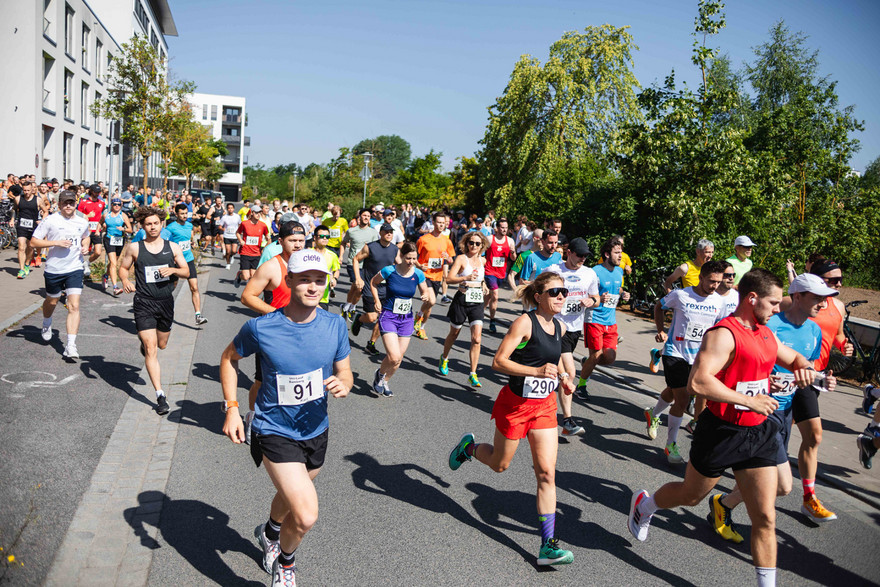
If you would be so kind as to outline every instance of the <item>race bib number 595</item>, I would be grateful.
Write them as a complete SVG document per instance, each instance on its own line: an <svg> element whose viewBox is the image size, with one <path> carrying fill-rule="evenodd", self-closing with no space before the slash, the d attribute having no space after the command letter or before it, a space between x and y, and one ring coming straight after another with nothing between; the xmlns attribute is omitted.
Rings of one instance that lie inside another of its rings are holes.
<svg viewBox="0 0 880 587"><path fill-rule="evenodd" d="M278 404L282 406L300 405L320 399L324 396L322 369L319 368L311 372L297 375L276 374L276 381Z"/></svg>

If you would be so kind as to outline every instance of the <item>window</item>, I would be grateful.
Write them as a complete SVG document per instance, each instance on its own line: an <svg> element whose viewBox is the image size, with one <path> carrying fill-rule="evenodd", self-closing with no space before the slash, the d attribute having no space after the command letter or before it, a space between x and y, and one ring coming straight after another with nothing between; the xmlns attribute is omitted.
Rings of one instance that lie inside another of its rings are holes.
<svg viewBox="0 0 880 587"><path fill-rule="evenodd" d="M65 5L65 51L69 56L73 57L74 51L74 11L69 5Z"/></svg>
<svg viewBox="0 0 880 587"><path fill-rule="evenodd" d="M51 126L42 125L42 154L41 158L42 166L42 177L48 177L49 161L48 155L52 154L52 139L54 130Z"/></svg>
<svg viewBox="0 0 880 587"><path fill-rule="evenodd" d="M63 111L65 118L72 121L72 115L73 111L72 98L73 73L66 69L64 70L64 109Z"/></svg>
<svg viewBox="0 0 880 587"><path fill-rule="evenodd" d="M104 80L108 82L109 78L112 62L112 55L108 52L106 60L106 67L104 71Z"/></svg>
<svg viewBox="0 0 880 587"><path fill-rule="evenodd" d="M63 159L62 163L63 175L64 178L71 178L71 153L73 136L68 133L64 133L63 138L63 150L62 155Z"/></svg>
<svg viewBox="0 0 880 587"><path fill-rule="evenodd" d="M211 105L211 120L216 122L217 118L217 109L218 111L217 105Z"/></svg>
<svg viewBox="0 0 880 587"><path fill-rule="evenodd" d="M150 42L154 49L158 49L158 38L154 29L150 29Z"/></svg>
<svg viewBox="0 0 880 587"><path fill-rule="evenodd" d="M43 35L55 45L56 29L54 18L55 12L55 0L44 0L43 19Z"/></svg>
<svg viewBox="0 0 880 587"><path fill-rule="evenodd" d="M93 169L94 171L93 176L96 180L101 178L103 174L102 169L100 163L100 154L101 148L99 144L95 144L94 148L93 161Z"/></svg>
<svg viewBox="0 0 880 587"><path fill-rule="evenodd" d="M89 116L88 97L89 87L87 83L83 82L81 88L81 125L86 128L88 128Z"/></svg>
<svg viewBox="0 0 880 587"><path fill-rule="evenodd" d="M97 134L102 134L102 121L97 115L93 115L93 128ZM95 96L95 102L99 102L102 98L102 94L96 91Z"/></svg>
<svg viewBox="0 0 880 587"><path fill-rule="evenodd" d="M203 121L208 119L208 105L203 103L202 108L202 117Z"/></svg>
<svg viewBox="0 0 880 587"><path fill-rule="evenodd" d="M55 113L55 107L54 100L57 100L56 84L54 71L55 59L48 54L44 52L43 57L42 101L42 108L48 112Z"/></svg>
<svg viewBox="0 0 880 587"><path fill-rule="evenodd" d="M94 67L94 71L96 79L100 81L102 73L103 55L103 45L100 40L96 40L95 58Z"/></svg>
<svg viewBox="0 0 880 587"><path fill-rule="evenodd" d="M135 0L135 14L136 18L143 28L145 33L149 30L149 22L146 11L143 6L139 0Z"/></svg>
<svg viewBox="0 0 880 587"><path fill-rule="evenodd" d="M85 138L81 140L80 159L80 174L79 179L84 182L88 176L87 170L88 148L88 142Z"/></svg>
<svg viewBox="0 0 880 587"><path fill-rule="evenodd" d="M88 71L89 61L90 37L91 32L89 27L85 24L83 24L82 29L82 40L81 47L82 59L81 63L84 70Z"/></svg>

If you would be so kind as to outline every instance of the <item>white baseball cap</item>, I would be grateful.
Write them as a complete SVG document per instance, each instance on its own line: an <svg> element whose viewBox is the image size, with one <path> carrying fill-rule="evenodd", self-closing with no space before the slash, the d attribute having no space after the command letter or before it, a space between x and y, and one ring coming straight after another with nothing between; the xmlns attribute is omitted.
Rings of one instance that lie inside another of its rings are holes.
<svg viewBox="0 0 880 587"><path fill-rule="evenodd" d="M263 211L262 210L261 206L255 205L254 205L250 207L251 212L257 213L261 213Z"/></svg>
<svg viewBox="0 0 880 587"><path fill-rule="evenodd" d="M747 236L743 235L736 237L734 245L736 246L753 247L757 245Z"/></svg>
<svg viewBox="0 0 880 587"><path fill-rule="evenodd" d="M809 273L805 273L797 276L792 282L788 290L788 294L807 292L822 296L837 296L841 292L827 286L822 278L816 275Z"/></svg>
<svg viewBox="0 0 880 587"><path fill-rule="evenodd" d="M326 262L320 253L311 249L296 251L292 253L288 262L288 273L301 273L314 270L322 272L326 274L330 273Z"/></svg>

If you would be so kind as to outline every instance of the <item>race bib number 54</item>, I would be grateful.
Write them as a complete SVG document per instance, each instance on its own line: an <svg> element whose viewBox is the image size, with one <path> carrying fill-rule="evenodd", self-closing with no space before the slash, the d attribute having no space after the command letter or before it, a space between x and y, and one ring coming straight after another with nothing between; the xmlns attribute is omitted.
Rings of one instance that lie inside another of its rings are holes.
<svg viewBox="0 0 880 587"><path fill-rule="evenodd" d="M284 406L301 405L324 397L322 369L319 368L311 372L297 375L276 374L276 381L278 405Z"/></svg>

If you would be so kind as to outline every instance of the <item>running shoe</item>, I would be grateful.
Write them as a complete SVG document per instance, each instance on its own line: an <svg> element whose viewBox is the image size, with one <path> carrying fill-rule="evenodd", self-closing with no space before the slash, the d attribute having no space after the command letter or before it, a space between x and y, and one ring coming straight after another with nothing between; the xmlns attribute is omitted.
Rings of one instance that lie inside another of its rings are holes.
<svg viewBox="0 0 880 587"><path fill-rule="evenodd" d="M477 373L470 373L469 378L469 382L471 386L479 388L482 387L480 382L476 374Z"/></svg>
<svg viewBox="0 0 880 587"><path fill-rule="evenodd" d="M271 587L296 587L296 577L295 579L296 568L295 564L288 566L280 565L280 557L274 561L272 569L272 580Z"/></svg>
<svg viewBox="0 0 880 587"><path fill-rule="evenodd" d="M873 436L869 436L865 434L860 434L857 438L857 443L859 450L859 461L865 469L872 469L872 459L877 451L873 444Z"/></svg>
<svg viewBox="0 0 880 587"><path fill-rule="evenodd" d="M650 406L644 409L644 413L647 423L647 436L652 440L656 439L659 425L660 425L660 418L653 415L653 410Z"/></svg>
<svg viewBox="0 0 880 587"><path fill-rule="evenodd" d="M373 382L371 388L371 392L374 396L378 397L382 397L384 394L383 378L380 369L377 369L375 372Z"/></svg>
<svg viewBox="0 0 880 587"><path fill-rule="evenodd" d="M442 375L446 376L449 372L448 359L441 356L439 366L439 370Z"/></svg>
<svg viewBox="0 0 880 587"><path fill-rule="evenodd" d="M496 323L494 319L490 319L489 324L489 331L492 333L496 333L497 331Z"/></svg>
<svg viewBox="0 0 880 587"><path fill-rule="evenodd" d="M234 287L238 288L240 287L242 282L240 276L240 274L237 274L234 280Z"/></svg>
<svg viewBox="0 0 880 587"><path fill-rule="evenodd" d="M164 394L157 397L157 405L155 408L156 413L159 415L164 415L171 411L165 395Z"/></svg>
<svg viewBox="0 0 880 587"><path fill-rule="evenodd" d="M447 304L451 302L453 300L449 296L444 294L440 299L440 302L444 304Z"/></svg>
<svg viewBox="0 0 880 587"><path fill-rule="evenodd" d="M590 397L585 383L584 385L580 385L575 388L574 395L579 399L585 401L589 401Z"/></svg>
<svg viewBox="0 0 880 587"><path fill-rule="evenodd" d="M695 396L691 395L685 412L691 416L695 415L694 414L695 406Z"/></svg>
<svg viewBox="0 0 880 587"><path fill-rule="evenodd" d="M76 360L80 358L77 348L75 344L68 344L65 349L63 353L63 357L72 360Z"/></svg>
<svg viewBox="0 0 880 587"><path fill-rule="evenodd" d="M428 338L426 333L420 322L414 329L414 336L420 339L425 340Z"/></svg>
<svg viewBox="0 0 880 587"><path fill-rule="evenodd" d="M109 281L109 276L105 273L102 277L102 286L104 290L108 289Z"/></svg>
<svg viewBox="0 0 880 587"><path fill-rule="evenodd" d="M874 414L874 409L873 405L876 400L872 393L875 388L872 384L867 384L863 390L863 400L862 405L864 413L870 415Z"/></svg>
<svg viewBox="0 0 880 587"><path fill-rule="evenodd" d="M622 336L618 336L618 341L617 339L618 344L623 342L624 338Z"/></svg>
<svg viewBox="0 0 880 587"><path fill-rule="evenodd" d="M244 422L245 442L246 444L250 445L251 441L252 433L252 426L253 420L255 416L255 411L249 410L243 418Z"/></svg>
<svg viewBox="0 0 880 587"><path fill-rule="evenodd" d="M650 351L650 355L649 368L652 373L658 373L661 362L662 357L662 353L659 349L653 348Z"/></svg>
<svg viewBox="0 0 880 587"><path fill-rule="evenodd" d="M353 336L357 336L360 332L362 325L360 321L361 312L356 311L352 319L351 326L351 332Z"/></svg>
<svg viewBox="0 0 880 587"><path fill-rule="evenodd" d="M689 433L692 435L696 432L695 431L697 424L697 418L693 418L685 425L684 429Z"/></svg>
<svg viewBox="0 0 880 587"><path fill-rule="evenodd" d="M563 422L563 436L569 436L582 435L585 433L585 429L581 426L575 423L572 418L566 418Z"/></svg>
<svg viewBox="0 0 880 587"><path fill-rule="evenodd" d="M118 296L122 294L124 290L120 287L116 286L113 289L113 294L114 296Z"/></svg>
<svg viewBox="0 0 880 587"><path fill-rule="evenodd" d="M559 548L558 538L551 538L541 546L536 563L541 566L551 565L568 564L573 563L573 552Z"/></svg>
<svg viewBox="0 0 880 587"><path fill-rule="evenodd" d="M467 433L462 436L458 444L454 447L449 456L449 466L454 471L458 469L464 462L472 460L472 457L468 456L466 452L466 447L470 444L474 444L474 437L472 433Z"/></svg>
<svg viewBox="0 0 880 587"><path fill-rule="evenodd" d="M805 498L800 511L816 523L823 523L837 519L837 515L824 507L816 495L812 494L809 498Z"/></svg>
<svg viewBox="0 0 880 587"><path fill-rule="evenodd" d="M231 270L231 263L227 263L225 267L226 271Z"/></svg>
<svg viewBox="0 0 880 587"><path fill-rule="evenodd" d="M387 398L391 398L394 395L390 388L388 384L388 382L383 379L382 383L383 393L383 397Z"/></svg>
<svg viewBox="0 0 880 587"><path fill-rule="evenodd" d="M24 279L28 274L24 269L20 269L17 274L17 279Z"/></svg>
<svg viewBox="0 0 880 587"><path fill-rule="evenodd" d="M208 321L201 313L195 315L195 321L197 325L201 325L207 323Z"/></svg>
<svg viewBox="0 0 880 587"><path fill-rule="evenodd" d="M273 564L280 554L280 540L273 541L268 539L265 534L265 523L257 526L254 531L254 536L258 541L263 553L262 567L270 576L273 572Z"/></svg>
<svg viewBox="0 0 880 587"><path fill-rule="evenodd" d="M732 520L732 510L724 505L720 500L725 494L716 494L710 498L709 504L710 516L712 525L715 532L724 539L739 544L744 540L741 534L738 533Z"/></svg>
<svg viewBox="0 0 880 587"><path fill-rule="evenodd" d="M47 342L51 341L53 334L51 326L41 328L41 336L43 340Z"/></svg>
<svg viewBox="0 0 880 587"><path fill-rule="evenodd" d="M674 442L669 444L665 448L665 452L669 464L682 464L685 462L684 458L680 454L677 445L678 444Z"/></svg>
<svg viewBox="0 0 880 587"><path fill-rule="evenodd" d="M633 537L640 541L645 541L647 537L652 515L643 515L638 508L640 504L650 497L647 491L643 490L634 494L631 500L631 504L628 519L628 528Z"/></svg>
<svg viewBox="0 0 880 587"><path fill-rule="evenodd" d="M376 348L376 344L375 341L368 341L365 346L365 349L368 354L375 355L380 354L380 351Z"/></svg>

